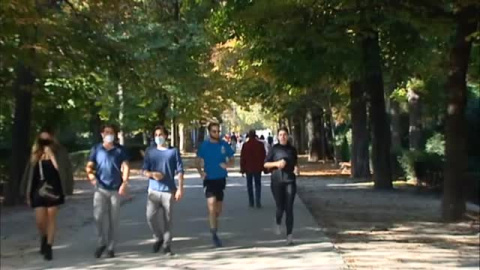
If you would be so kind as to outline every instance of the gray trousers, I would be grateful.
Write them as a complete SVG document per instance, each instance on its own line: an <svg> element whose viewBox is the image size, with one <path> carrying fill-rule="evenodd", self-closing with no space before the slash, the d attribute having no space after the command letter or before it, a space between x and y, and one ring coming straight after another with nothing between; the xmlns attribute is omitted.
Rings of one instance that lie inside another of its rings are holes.
<svg viewBox="0 0 480 270"><path fill-rule="evenodd" d="M154 235L153 236L156 242L162 240L164 241L163 245L166 246L170 245L172 240L171 230L172 222L172 206L174 197L172 193L168 192L161 192L152 190L148 190L148 196L146 210L146 215L148 224Z"/></svg>
<svg viewBox="0 0 480 270"><path fill-rule="evenodd" d="M97 188L94 194L94 199L93 203L94 207L94 217L96 225L97 233L98 238L97 243L98 246L107 246L107 250L114 250L117 234L119 222L120 197L118 191L114 191L106 190L101 188Z"/></svg>

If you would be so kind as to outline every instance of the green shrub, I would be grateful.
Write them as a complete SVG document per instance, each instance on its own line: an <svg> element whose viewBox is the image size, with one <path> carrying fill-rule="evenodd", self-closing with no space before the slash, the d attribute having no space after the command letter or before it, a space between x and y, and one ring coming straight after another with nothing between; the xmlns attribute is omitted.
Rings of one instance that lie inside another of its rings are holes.
<svg viewBox="0 0 480 270"><path fill-rule="evenodd" d="M440 133L436 133L431 137L427 140L425 148L426 152L430 154L435 154L439 156L445 156L445 139L444 135Z"/></svg>

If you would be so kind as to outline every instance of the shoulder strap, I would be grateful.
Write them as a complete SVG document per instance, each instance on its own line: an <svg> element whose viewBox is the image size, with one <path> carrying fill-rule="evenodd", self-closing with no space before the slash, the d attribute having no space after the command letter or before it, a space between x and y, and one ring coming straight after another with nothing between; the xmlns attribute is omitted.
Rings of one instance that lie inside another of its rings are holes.
<svg viewBox="0 0 480 270"><path fill-rule="evenodd" d="M38 163L39 164L40 180L42 181L46 180L45 179L43 171L43 168L41 160L41 158Z"/></svg>

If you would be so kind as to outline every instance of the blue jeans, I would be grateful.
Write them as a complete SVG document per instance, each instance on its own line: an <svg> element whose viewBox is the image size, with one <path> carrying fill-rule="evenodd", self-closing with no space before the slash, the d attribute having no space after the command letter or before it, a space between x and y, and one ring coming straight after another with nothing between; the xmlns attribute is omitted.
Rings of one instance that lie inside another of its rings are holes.
<svg viewBox="0 0 480 270"><path fill-rule="evenodd" d="M248 191L249 205L254 207L255 201L257 206L261 206L261 172L257 172L259 173L246 173L247 181L247 189ZM253 179L255 182L255 199L254 201L253 190Z"/></svg>

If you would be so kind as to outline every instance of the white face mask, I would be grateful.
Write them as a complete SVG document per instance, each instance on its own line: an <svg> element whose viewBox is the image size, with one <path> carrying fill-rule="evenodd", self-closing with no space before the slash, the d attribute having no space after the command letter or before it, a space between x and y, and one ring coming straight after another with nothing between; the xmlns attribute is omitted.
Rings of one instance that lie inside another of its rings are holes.
<svg viewBox="0 0 480 270"><path fill-rule="evenodd" d="M166 141L164 137L160 136L156 137L155 138L155 142L156 144L162 146L160 145L164 145L165 141Z"/></svg>
<svg viewBox="0 0 480 270"><path fill-rule="evenodd" d="M108 143L112 143L114 140L114 135L106 135L106 137L105 135L103 139L104 141L104 142Z"/></svg>

